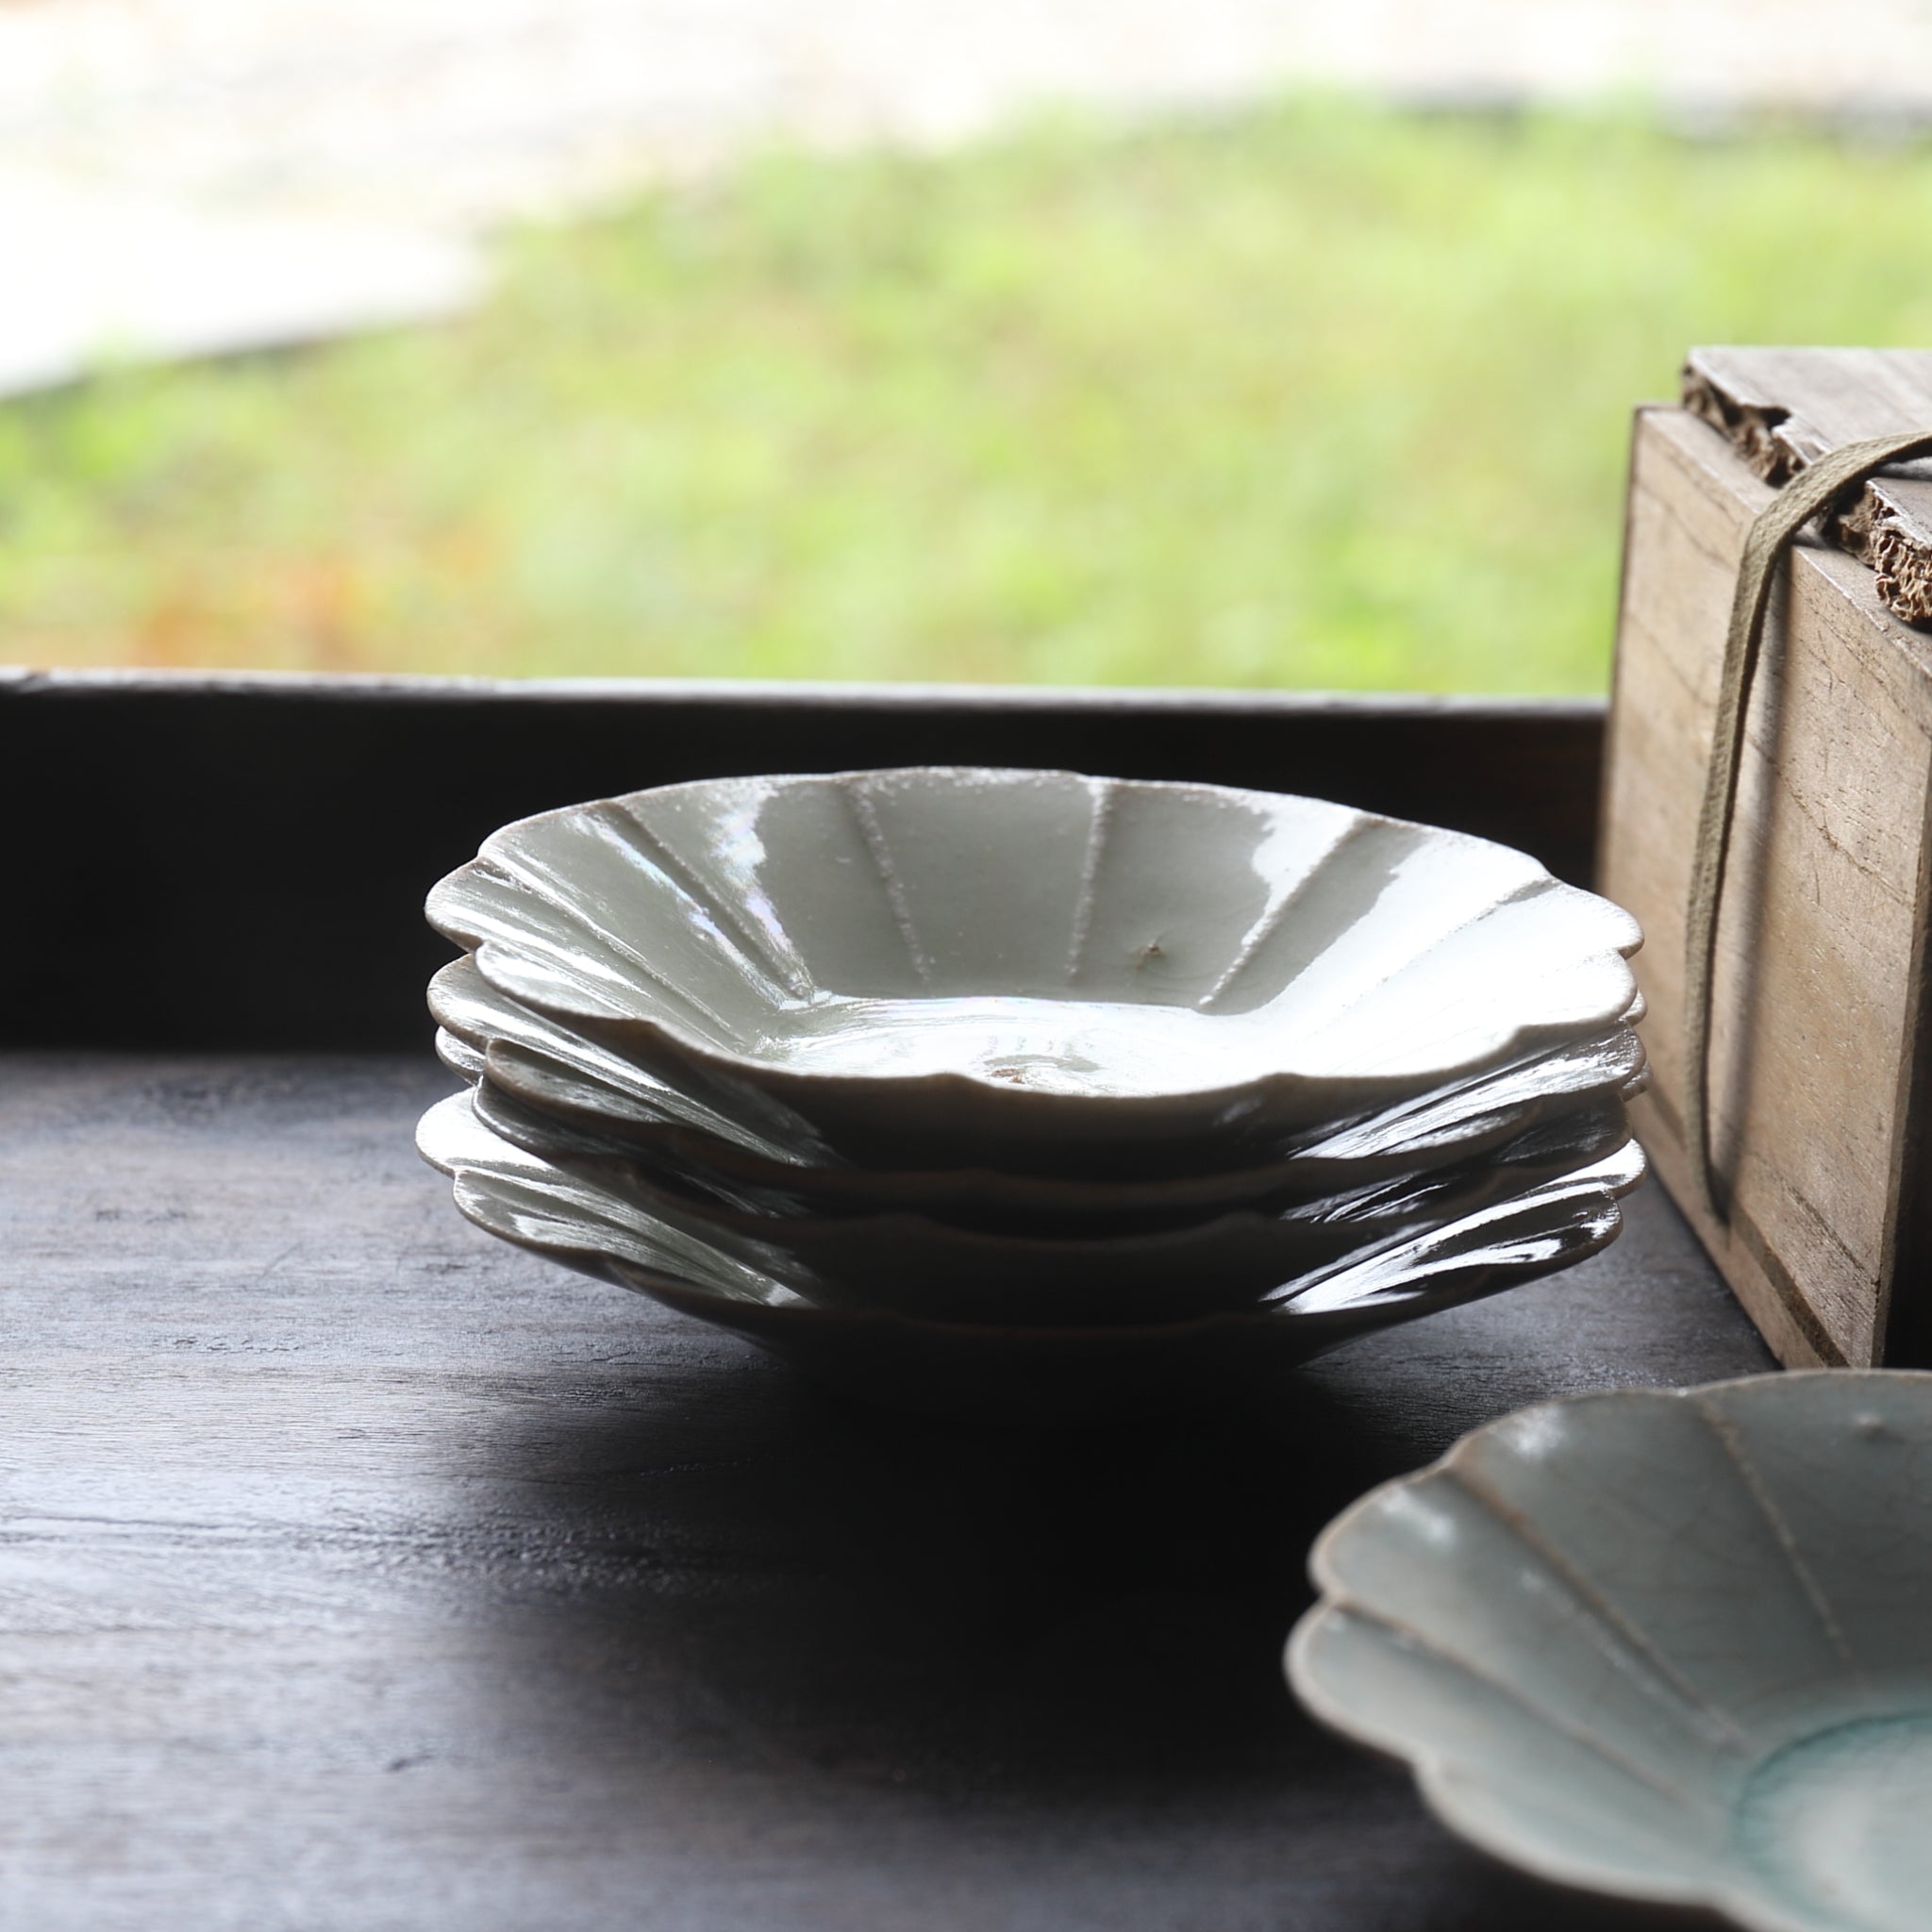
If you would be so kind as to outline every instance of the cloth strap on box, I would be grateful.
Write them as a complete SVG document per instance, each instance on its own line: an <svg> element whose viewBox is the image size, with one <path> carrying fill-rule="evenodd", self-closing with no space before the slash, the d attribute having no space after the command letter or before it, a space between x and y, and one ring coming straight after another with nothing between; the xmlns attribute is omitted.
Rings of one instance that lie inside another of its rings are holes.
<svg viewBox="0 0 1932 1932"><path fill-rule="evenodd" d="M1718 916L1732 828L1746 714L1773 590L1786 549L1806 524L1892 464L1932 456L1932 430L1920 430L1843 444L1798 473L1756 517L1743 547L1726 640L1708 770L1697 830L1686 924L1685 1012L1687 1055L1686 1141L1695 1191L1720 1223L1728 1223L1728 1206L1717 1197L1712 1168L1708 1090L1711 1038L1710 1012Z"/></svg>

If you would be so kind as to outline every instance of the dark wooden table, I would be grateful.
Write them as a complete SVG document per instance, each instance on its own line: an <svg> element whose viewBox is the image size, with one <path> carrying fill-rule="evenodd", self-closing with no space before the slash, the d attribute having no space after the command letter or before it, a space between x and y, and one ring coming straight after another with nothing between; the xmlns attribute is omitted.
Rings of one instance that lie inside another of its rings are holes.
<svg viewBox="0 0 1932 1932"><path fill-rule="evenodd" d="M364 694L236 685L211 694L224 732L254 704L261 741L227 777L212 764L205 688L57 680L0 692L0 784L42 798L12 947L0 1097L0 1293L8 1341L0 1602L0 1922L8 1926L312 1932L326 1928L940 1928L940 1932L1481 1932L1656 1924L1625 1908L1572 1900L1487 1864L1431 1824L1403 1775L1317 1732L1291 1702L1277 1667L1313 1533L1364 1487L1435 1456L1465 1429L1536 1398L1603 1386L1695 1381L1766 1368L1770 1360L1660 1193L1640 1194L1619 1244L1568 1275L1354 1345L1250 1407L1032 1437L921 1424L841 1405L739 1342L492 1242L462 1223L409 1145L415 1115L452 1084L431 1059L406 935L371 874L419 889L523 787L471 777L456 808L434 782L467 754L459 712L479 707L560 770L580 729L593 775L535 803L602 789L614 740L630 727L633 784L673 774L665 693L539 694ZM1437 745L1437 781L1363 758L1365 718L1253 703L1223 741L1302 746L1277 781L1341 795L1407 791L1456 820L1455 733L1479 722L1506 771L1471 783L1478 818L1516 777L1524 839L1589 809L1597 723L1588 712L1379 710L1390 748ZM732 768L897 759L897 701L780 696ZM374 808L328 796L323 774L386 731L416 759L366 784L415 808L360 873L329 829ZM949 757L1011 758L1060 699L906 704ZM1189 700L1104 701L1123 736L1092 768L1156 767L1163 719L1181 767L1228 776L1210 731L1189 752ZM351 1004L373 1049L335 1049L345 925L367 940ZM836 761L784 737L812 702L838 720ZM143 971L144 1045L111 984ZM263 823L279 828L298 875L262 862ZM85 769L88 746L113 733L126 767ZM193 875L192 917L169 892L168 868ZM303 954L302 919L337 925Z"/></svg>

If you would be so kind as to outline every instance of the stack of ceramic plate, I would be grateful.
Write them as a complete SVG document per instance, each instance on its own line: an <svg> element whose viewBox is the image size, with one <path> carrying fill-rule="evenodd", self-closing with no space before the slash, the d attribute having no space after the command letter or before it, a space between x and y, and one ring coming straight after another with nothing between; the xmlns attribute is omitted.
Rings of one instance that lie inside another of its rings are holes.
<svg viewBox="0 0 1932 1932"><path fill-rule="evenodd" d="M1629 916L1500 845L1306 798L1046 772L929 769L700 781L549 812L505 828L430 895L430 922L466 951L430 987L443 1057L472 1085L425 1118L419 1142L479 1225L755 1338L847 1384L914 1401L1025 1398L1051 1407L1304 1359L1355 1334L1550 1272L1605 1245L1642 1169L1624 1111L1643 1078Z"/></svg>

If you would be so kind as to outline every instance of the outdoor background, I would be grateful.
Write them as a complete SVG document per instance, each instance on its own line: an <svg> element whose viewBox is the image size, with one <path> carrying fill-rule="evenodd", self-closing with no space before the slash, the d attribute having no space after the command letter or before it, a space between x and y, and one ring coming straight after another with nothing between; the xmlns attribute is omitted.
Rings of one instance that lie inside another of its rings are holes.
<svg viewBox="0 0 1932 1932"><path fill-rule="evenodd" d="M1607 684L1629 408L1674 393L1679 357L1692 342L1932 342L1932 7L1890 0L1845 25L1795 6L1720 5L1361 5L1341 23L1292 0L981 6L970 24L843 1L292 0L0 0L0 661L558 675L1026 680L1590 692Z"/></svg>

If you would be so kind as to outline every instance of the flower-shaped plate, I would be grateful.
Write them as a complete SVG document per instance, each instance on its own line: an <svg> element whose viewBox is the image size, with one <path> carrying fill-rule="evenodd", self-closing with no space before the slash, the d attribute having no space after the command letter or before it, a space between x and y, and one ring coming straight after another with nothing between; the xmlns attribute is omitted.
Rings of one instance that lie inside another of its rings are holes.
<svg viewBox="0 0 1932 1932"><path fill-rule="evenodd" d="M943 1321L1081 1324L1176 1320L1255 1303L1316 1270L1374 1254L1608 1157L1630 1138L1623 1101L1604 1099L1526 1132L1490 1156L1276 1211L1241 1208L1137 1230L1090 1224L1024 1232L957 1224L905 1212L827 1215L798 1211L785 1197L744 1186L675 1185L603 1138L566 1128L493 1087L486 1076L471 1096L477 1120L509 1143L595 1182L643 1216L705 1241L724 1254L776 1276L823 1306L871 1308Z"/></svg>
<svg viewBox="0 0 1932 1932"><path fill-rule="evenodd" d="M1557 881L1526 855L1471 837L1299 797L1034 771L918 768L901 771L698 781L549 812L504 828L431 892L427 914L499 991L655 1070L699 1075L749 1109L776 1104L852 1158L885 1168L975 1165L1045 1173L1118 1172L1124 1152L1197 1171L1229 1164L1230 1150L1366 1113L1526 1053L1609 1027L1632 1004L1638 927L1619 908Z"/></svg>
<svg viewBox="0 0 1932 1932"><path fill-rule="evenodd" d="M1568 1266L1608 1244L1622 1227L1619 1199L1641 1179L1644 1162L1633 1141L1606 1160L1363 1260L1309 1274L1290 1294L1251 1310L1173 1323L1081 1328L953 1324L821 1306L776 1278L648 1216L593 1180L517 1149L480 1124L467 1092L437 1104L419 1124L418 1145L425 1159L453 1178L458 1209L486 1231L754 1340L828 1383L877 1403L926 1412L965 1411L1026 1424L1069 1422L1122 1402L1189 1397L1274 1375L1366 1332L1456 1306Z"/></svg>
<svg viewBox="0 0 1932 1932"><path fill-rule="evenodd" d="M1413 1765L1425 1798L1447 1824L1493 1854L1555 1881L1638 1899L1710 1908L1755 1932L1922 1932L1932 1915L1932 1374L1828 1370L1764 1376L1696 1389L1593 1394L1523 1411L1471 1434L1433 1467L1371 1492L1317 1541L1310 1567L1322 1598L1291 1640L1288 1673L1304 1704L1334 1728Z"/></svg>
<svg viewBox="0 0 1932 1932"><path fill-rule="evenodd" d="M910 1211L983 1226L1024 1226L1092 1219L1114 1226L1133 1217L1194 1217L1237 1206L1278 1206L1323 1198L1479 1157L1543 1124L1602 1099L1636 1099L1651 1075L1632 1025L1641 1003L1612 1028L1532 1055L1342 1125L1288 1137L1254 1166L1105 1180L1051 1174L1005 1174L981 1167L930 1170L861 1168L828 1149L803 1123L745 1124L725 1111L729 1100L661 1078L491 988L469 958L446 965L429 983L429 1008L440 1023L438 1053L464 1081L483 1078L556 1122L621 1143L662 1174L689 1175L695 1184L743 1184L789 1198L794 1211Z"/></svg>
<svg viewBox="0 0 1932 1932"><path fill-rule="evenodd" d="M483 1079L554 1121L622 1144L658 1171L706 1187L743 1185L787 1198L795 1212L915 1212L986 1228L1059 1226L1088 1219L1112 1228L1199 1217L1236 1207L1282 1207L1407 1177L1491 1152L1535 1127L1606 1099L1632 1099L1647 1083L1649 1069L1632 1026L1640 1006L1611 1028L1533 1054L1341 1126L1289 1137L1253 1164L1198 1173L1136 1174L1126 1180L997 1173L982 1167L934 1171L868 1168L841 1158L801 1122L777 1119L766 1108L754 1128L728 1112L729 1099L661 1078L494 991L467 958L444 966L430 982L428 1006L440 1024L438 1053L467 1081Z"/></svg>

